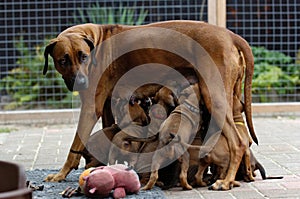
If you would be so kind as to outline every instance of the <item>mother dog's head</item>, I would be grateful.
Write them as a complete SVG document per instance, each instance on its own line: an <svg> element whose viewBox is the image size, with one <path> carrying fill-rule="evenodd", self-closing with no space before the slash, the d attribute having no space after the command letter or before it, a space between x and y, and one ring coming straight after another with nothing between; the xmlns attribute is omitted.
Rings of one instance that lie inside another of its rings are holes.
<svg viewBox="0 0 300 199"><path fill-rule="evenodd" d="M61 34L56 38L51 40L49 44L46 47L44 52L45 62L43 73L45 75L48 69L48 55L50 54L53 59L56 70L61 74L67 87L71 91L78 90L83 90L87 88L89 84L88 79L89 64L91 63L90 56L94 47L93 41L85 36L77 33L68 33L66 34Z"/></svg>

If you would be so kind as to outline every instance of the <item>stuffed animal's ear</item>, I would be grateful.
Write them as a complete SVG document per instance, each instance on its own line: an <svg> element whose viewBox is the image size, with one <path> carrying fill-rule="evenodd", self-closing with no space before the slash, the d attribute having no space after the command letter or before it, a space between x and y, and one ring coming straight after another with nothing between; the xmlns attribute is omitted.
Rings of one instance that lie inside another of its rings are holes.
<svg viewBox="0 0 300 199"><path fill-rule="evenodd" d="M53 49L57 42L57 40L51 40L51 41L46 47L44 51L44 56L45 62L43 70L43 74L44 76L47 72L48 68L48 55L52 53Z"/></svg>
<svg viewBox="0 0 300 199"><path fill-rule="evenodd" d="M90 191L88 192L92 194L95 193L97 189L95 188L93 188L89 190Z"/></svg>

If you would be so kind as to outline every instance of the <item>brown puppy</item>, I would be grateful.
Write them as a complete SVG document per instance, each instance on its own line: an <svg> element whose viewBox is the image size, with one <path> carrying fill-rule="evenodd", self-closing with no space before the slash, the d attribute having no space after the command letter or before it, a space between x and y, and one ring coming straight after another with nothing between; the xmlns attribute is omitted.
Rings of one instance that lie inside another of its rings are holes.
<svg viewBox="0 0 300 199"><path fill-rule="evenodd" d="M48 54L52 55L57 72L61 73L69 90L79 90L82 103L79 121L75 137L71 147L72 151L82 151L95 124L100 117L109 112L104 106L112 93L114 87L122 75L137 66L150 63L156 63L169 66L173 68L192 67L193 64L201 74L198 77L204 102L207 108L222 129L228 141L231 156L229 169L225 179L216 182L214 189L228 190L234 179L246 145L239 136L232 117L232 101L233 91L239 97L241 92L242 77L239 72L244 67L239 60L242 55L246 62L245 97L246 117L251 135L255 137L252 121L251 110L251 91L253 71L253 55L247 42L237 35L223 28L197 21L167 21L139 26L105 25L87 24L80 25L69 28L58 35L45 49L45 58L44 75L48 70ZM62 169L56 174L50 174L45 181L62 181L70 171L79 166L80 155L70 152ZM149 66L144 73L159 79L163 72L156 72ZM132 77L130 81L137 81L141 79Z"/></svg>
<svg viewBox="0 0 300 199"><path fill-rule="evenodd" d="M137 160L137 156L136 154L140 148L141 142L136 142L132 143L132 142L127 140L127 138L132 137L136 137L138 138L143 137L147 137L147 133L145 128L143 126L148 124L148 117L145 113L143 108L139 104L139 103L134 101L129 103L129 105L122 103L116 106L120 109L118 110L126 113L122 118L118 118L118 121L120 121L120 125L122 129L113 137L111 146L109 150L109 164L115 164L116 161L119 161L119 163L123 163L125 161L129 163L129 165L133 166ZM123 109L129 108L129 114Z"/></svg>
<svg viewBox="0 0 300 199"><path fill-rule="evenodd" d="M195 136L198 130L200 118L199 101L200 96L198 84L196 84L187 88L183 91L190 94L186 96L184 101L181 97L182 103L174 109L168 117L163 123L159 131L159 143L156 151L153 156L152 161L151 174L150 178L148 182L142 189L148 190L152 188L156 182L158 178L158 171L161 166L165 166L181 157L182 160L181 165L181 171L179 176L181 185L184 189L192 189L192 187L188 184L187 179L187 172L189 165L189 156L185 148L183 148L179 145L174 144L172 141L172 137L170 137L170 133L178 134L185 143L191 143Z"/></svg>
<svg viewBox="0 0 300 199"><path fill-rule="evenodd" d="M109 150L109 164L115 164L116 162L121 163L127 162L130 166L135 166L133 165L137 162L138 154L143 143L139 142L131 141L130 138L135 138L140 136L140 134L143 134L143 130L142 126L136 125L130 125L126 128L124 128L116 134L112 140L112 144Z"/></svg>

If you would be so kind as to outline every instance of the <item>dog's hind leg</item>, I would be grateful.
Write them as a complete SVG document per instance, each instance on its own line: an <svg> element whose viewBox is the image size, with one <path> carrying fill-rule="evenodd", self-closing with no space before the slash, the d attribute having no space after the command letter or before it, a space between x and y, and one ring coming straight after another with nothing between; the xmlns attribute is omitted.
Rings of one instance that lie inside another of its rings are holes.
<svg viewBox="0 0 300 199"><path fill-rule="evenodd" d="M253 181L255 180L253 176L253 172L252 171L250 157L251 159L250 155L251 156L249 147L247 147L247 148L244 155L245 171L244 181L249 182Z"/></svg>
<svg viewBox="0 0 300 199"><path fill-rule="evenodd" d="M187 179L187 174L189 166L189 154L190 153L186 152L182 155L181 170L179 178L180 176L181 187L182 185L183 189L190 190L192 189L192 186L188 184Z"/></svg>
<svg viewBox="0 0 300 199"><path fill-rule="evenodd" d="M209 163L205 162L207 161L201 160L199 164L197 173L195 175L196 184L199 186L203 187L207 186L207 183L203 181L203 179L204 173L206 169L209 165Z"/></svg>
<svg viewBox="0 0 300 199"><path fill-rule="evenodd" d="M234 186L236 185L235 178L237 171L241 161L246 149L246 143L243 142L233 122L233 121L234 120L230 121L230 118L227 113L225 124L224 122L223 131L224 135L227 139L230 153L230 161L229 165L225 179L219 180L216 181L211 187L211 189L216 190L226 190L230 189Z"/></svg>
<svg viewBox="0 0 300 199"><path fill-rule="evenodd" d="M152 158L151 171L152 171L150 176L149 180L145 186L140 189L145 190L149 190L153 188L153 187L156 183L158 179L159 175L158 171L160 168L162 161L163 163L164 157L164 153L163 153L156 151L153 156Z"/></svg>

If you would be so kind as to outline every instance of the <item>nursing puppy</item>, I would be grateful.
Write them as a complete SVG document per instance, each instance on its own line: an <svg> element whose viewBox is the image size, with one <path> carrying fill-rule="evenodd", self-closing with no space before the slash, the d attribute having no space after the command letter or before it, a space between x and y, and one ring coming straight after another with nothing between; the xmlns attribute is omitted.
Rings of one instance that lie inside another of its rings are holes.
<svg viewBox="0 0 300 199"><path fill-rule="evenodd" d="M198 84L195 84L182 91L190 94L184 98L184 101L181 97L180 105L175 108L168 117L163 123L159 131L159 141L157 149L154 154L152 160L151 173L150 178L148 182L142 189L148 190L152 188L156 182L158 178L158 171L162 166L166 166L171 163L180 158L181 160L181 171L179 176L181 185L184 189L192 189L192 186L188 184L187 179L187 173L189 166L189 155L185 148L178 144L172 141L171 133L180 135L181 139L187 143L191 143L195 136L198 130L200 118L199 101L200 96Z"/></svg>

